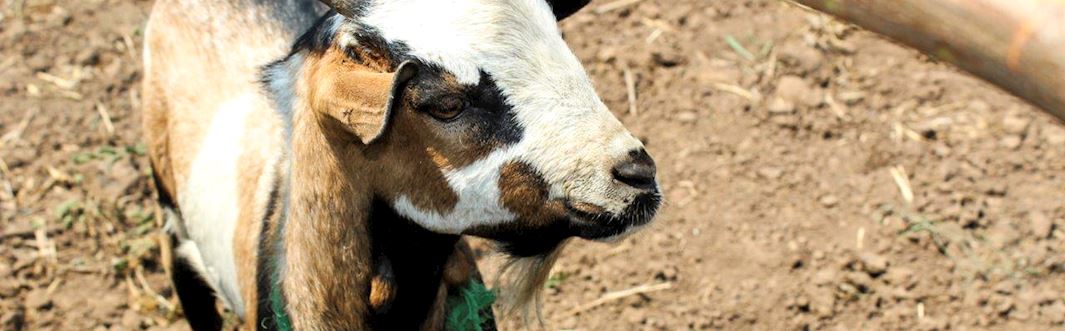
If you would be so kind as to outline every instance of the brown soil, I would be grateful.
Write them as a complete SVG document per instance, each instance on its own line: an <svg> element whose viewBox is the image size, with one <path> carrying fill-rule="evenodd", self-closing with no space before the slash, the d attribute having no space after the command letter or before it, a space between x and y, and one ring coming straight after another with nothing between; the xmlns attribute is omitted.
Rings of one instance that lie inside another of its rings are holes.
<svg viewBox="0 0 1065 331"><path fill-rule="evenodd" d="M613 1L601 0L563 24L567 38L592 75L605 101L647 145L659 163L667 200L657 224L615 245L575 242L564 254L549 283L542 315L544 329L618 330L639 329L1031 329L1065 328L1065 139L1065 126L982 82L872 35L776 0L648 0L607 11ZM140 36L151 1L88 0L84 1L7 0L0 21L0 330L186 329L159 263L158 227L139 125ZM632 113L626 91L626 70L636 84L637 102ZM635 289L645 291L616 298L616 291Z"/></svg>

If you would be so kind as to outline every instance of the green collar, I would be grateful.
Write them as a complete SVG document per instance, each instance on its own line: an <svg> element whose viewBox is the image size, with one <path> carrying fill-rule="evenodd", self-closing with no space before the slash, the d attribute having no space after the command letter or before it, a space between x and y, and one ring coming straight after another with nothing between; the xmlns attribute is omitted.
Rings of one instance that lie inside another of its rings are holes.
<svg viewBox="0 0 1065 331"><path fill-rule="evenodd" d="M492 322L492 312L491 307L496 299L496 294L487 288L480 280L473 278L468 281L467 285L456 293L449 293L446 303L447 309L446 329L456 331L465 331L470 330L483 331L486 324Z"/></svg>
<svg viewBox="0 0 1065 331"><path fill-rule="evenodd" d="M273 314L273 318L275 329L279 331L292 331L293 329L290 318L287 313L284 300L281 289L278 270L280 266L274 266L273 276L271 280L271 286L269 296L270 303Z"/></svg>
<svg viewBox="0 0 1065 331"><path fill-rule="evenodd" d="M489 290L479 279L471 279L465 287L455 293L450 293L446 301L447 310L446 329L456 331L465 331L469 330L484 331L483 325L492 320L491 311L491 306L496 300L496 292ZM293 331L292 323L285 308L285 303L281 291L281 287L277 281L277 274L275 270L269 297L275 329L279 331Z"/></svg>

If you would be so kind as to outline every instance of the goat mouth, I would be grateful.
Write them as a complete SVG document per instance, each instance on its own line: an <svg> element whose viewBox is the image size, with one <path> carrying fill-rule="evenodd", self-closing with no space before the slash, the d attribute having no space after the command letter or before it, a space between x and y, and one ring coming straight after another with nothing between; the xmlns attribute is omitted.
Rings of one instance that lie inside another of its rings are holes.
<svg viewBox="0 0 1065 331"><path fill-rule="evenodd" d="M613 241L637 230L650 222L656 214L661 202L661 195L656 192L643 194L636 197L622 212L617 214L603 211L595 212L603 209L596 207L591 209L588 204L566 201L565 206L570 222L570 226L575 231L577 236L586 239L600 241Z"/></svg>
<svg viewBox="0 0 1065 331"><path fill-rule="evenodd" d="M589 209L590 205L582 205L567 201L562 201L566 212L543 227L524 228L519 230L501 231L497 228L487 228L479 234L471 233L496 241L501 250L514 257L524 257L541 256L549 253L562 243L573 237L602 242L611 242L626 237L651 221L661 204L660 193L654 192L638 196L619 214L608 213L597 207Z"/></svg>

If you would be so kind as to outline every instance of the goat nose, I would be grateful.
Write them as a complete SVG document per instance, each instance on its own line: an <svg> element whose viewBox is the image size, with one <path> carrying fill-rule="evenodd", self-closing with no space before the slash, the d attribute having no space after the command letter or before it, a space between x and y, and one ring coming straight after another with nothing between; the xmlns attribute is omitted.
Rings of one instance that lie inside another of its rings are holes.
<svg viewBox="0 0 1065 331"><path fill-rule="evenodd" d="M656 187L655 177L656 175L656 167L651 157L644 149L630 151L627 158L613 167L612 174L615 179L623 183L638 189L645 190L650 190Z"/></svg>

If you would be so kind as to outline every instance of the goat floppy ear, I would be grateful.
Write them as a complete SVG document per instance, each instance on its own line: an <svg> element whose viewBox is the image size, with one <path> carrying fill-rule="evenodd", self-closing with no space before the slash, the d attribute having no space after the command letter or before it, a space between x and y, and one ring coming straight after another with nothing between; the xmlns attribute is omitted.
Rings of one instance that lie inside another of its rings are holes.
<svg viewBox="0 0 1065 331"><path fill-rule="evenodd" d="M332 61L322 59L326 62L334 62L330 65L319 66L315 76L310 81L310 100L312 109L330 116L343 124L347 130L359 138L362 143L369 145L382 136L388 126L393 111L402 100L401 95L406 84L417 72L419 66L416 61L406 61L400 64L394 73L375 72L366 67L354 64L346 59L336 59Z"/></svg>
<svg viewBox="0 0 1065 331"><path fill-rule="evenodd" d="M546 0L550 6L557 20L561 21L565 18L575 13L590 3L591 0Z"/></svg>

